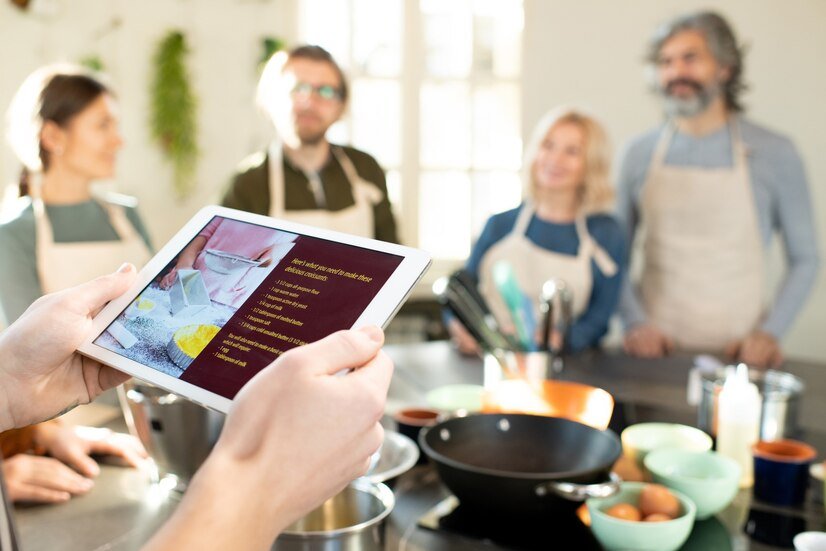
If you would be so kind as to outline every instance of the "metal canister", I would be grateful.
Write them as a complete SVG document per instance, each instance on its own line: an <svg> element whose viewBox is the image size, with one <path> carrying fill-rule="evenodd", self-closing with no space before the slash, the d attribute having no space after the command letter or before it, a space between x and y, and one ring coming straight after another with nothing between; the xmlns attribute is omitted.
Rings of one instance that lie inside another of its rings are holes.
<svg viewBox="0 0 826 551"><path fill-rule="evenodd" d="M129 431L140 440L157 466L159 477L174 475L177 489L182 491L209 454L220 434L225 417L222 413L210 410L160 388L141 383L130 383L118 390Z"/></svg>
<svg viewBox="0 0 826 551"><path fill-rule="evenodd" d="M749 380L759 388L762 401L762 410L760 424L760 439L768 441L786 438L795 438L799 432L799 413L805 385L801 379L787 372L776 370L762 370L749 369ZM713 372L702 374L702 389L698 412L698 427L716 437L717 398L726 378L724 368Z"/></svg>

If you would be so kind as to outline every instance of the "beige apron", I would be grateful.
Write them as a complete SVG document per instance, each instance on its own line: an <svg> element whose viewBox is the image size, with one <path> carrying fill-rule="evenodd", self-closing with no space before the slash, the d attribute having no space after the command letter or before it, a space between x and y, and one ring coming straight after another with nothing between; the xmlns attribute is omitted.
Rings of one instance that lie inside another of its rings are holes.
<svg viewBox="0 0 826 551"><path fill-rule="evenodd" d="M351 186L355 205L336 211L321 209L285 210L284 190L283 151L280 143L274 140L269 149L269 166L270 216L308 225L370 238L375 238L373 206L381 201L383 197L380 190L359 176L351 161L339 147L331 145L331 151L341 166Z"/></svg>
<svg viewBox="0 0 826 551"><path fill-rule="evenodd" d="M107 241L54 243L52 228L41 199L33 197L32 201L36 226L36 260L41 287L44 293L50 293L83 283L115 270L124 262L131 262L139 269L150 259L151 255L144 241L126 217L124 208L105 203L101 203L108 214L111 225L119 236L119 240Z"/></svg>
<svg viewBox="0 0 826 551"><path fill-rule="evenodd" d="M755 204L749 178L746 153L737 124L733 122L731 129L733 164L731 168L700 169L665 165L665 156L675 131L672 124L664 129L654 153L641 199L641 218L643 225L644 264L640 285L643 304L650 321L674 340L680 348L720 351L730 341L743 338L758 326L762 311L763 254Z"/></svg>
<svg viewBox="0 0 826 551"><path fill-rule="evenodd" d="M584 215L576 218L576 229L579 240L579 247L576 255L563 254L547 250L537 245L525 235L535 210L532 204L526 203L520 211L513 229L507 236L492 246L484 255L480 264L480 291L503 330L509 333L515 333L515 327L507 305L498 291L492 277L493 266L502 259L511 264L520 290L530 298L534 306L535 320L539 320L539 299L543 284L550 278L563 279L572 293L572 313L575 319L586 310L590 299L593 283L591 260L595 261L602 273L609 277L614 275L618 268L608 253L595 242L588 232Z"/></svg>

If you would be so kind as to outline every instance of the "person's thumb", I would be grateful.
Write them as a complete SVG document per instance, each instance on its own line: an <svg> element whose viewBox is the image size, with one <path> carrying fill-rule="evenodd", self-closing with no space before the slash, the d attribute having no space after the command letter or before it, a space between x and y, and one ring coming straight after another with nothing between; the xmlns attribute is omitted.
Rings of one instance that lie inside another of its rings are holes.
<svg viewBox="0 0 826 551"><path fill-rule="evenodd" d="M76 297L80 304L88 311L90 316L94 317L106 303L122 295L132 284L136 276L135 267L130 263L124 263L117 271L97 278L89 282L80 285L68 291L76 293Z"/></svg>
<svg viewBox="0 0 826 551"><path fill-rule="evenodd" d="M333 374L345 369L361 367L374 358L384 342L384 335L382 329L372 326L352 330L338 331L314 343L309 344L290 351L294 360L312 365L315 372L325 374Z"/></svg>

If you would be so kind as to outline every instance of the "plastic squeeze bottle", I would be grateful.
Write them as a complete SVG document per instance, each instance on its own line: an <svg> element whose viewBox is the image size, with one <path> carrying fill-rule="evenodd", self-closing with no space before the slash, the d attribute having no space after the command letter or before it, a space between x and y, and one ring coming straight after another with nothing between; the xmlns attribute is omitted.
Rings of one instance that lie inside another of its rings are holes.
<svg viewBox="0 0 826 551"><path fill-rule="evenodd" d="M724 384L718 398L717 452L735 460L741 467L740 488L747 488L753 486L753 465L752 446L758 441L762 401L757 387L749 381L747 365L740 363L736 369L728 368Z"/></svg>

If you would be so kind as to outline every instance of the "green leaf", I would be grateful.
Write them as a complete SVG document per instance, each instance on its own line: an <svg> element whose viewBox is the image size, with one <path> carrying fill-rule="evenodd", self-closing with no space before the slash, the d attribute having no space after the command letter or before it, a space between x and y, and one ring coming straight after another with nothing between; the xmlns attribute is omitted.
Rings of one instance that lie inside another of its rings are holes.
<svg viewBox="0 0 826 551"><path fill-rule="evenodd" d="M89 69L94 72L99 73L104 72L105 66L102 60L98 55L94 54L90 54L85 56L78 61L80 65Z"/></svg>

